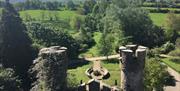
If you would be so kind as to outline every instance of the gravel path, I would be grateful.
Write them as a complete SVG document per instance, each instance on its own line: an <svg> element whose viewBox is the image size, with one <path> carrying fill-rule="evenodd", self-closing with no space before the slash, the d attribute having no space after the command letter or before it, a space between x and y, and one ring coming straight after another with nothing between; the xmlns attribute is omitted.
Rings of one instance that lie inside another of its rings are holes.
<svg viewBox="0 0 180 91"><path fill-rule="evenodd" d="M91 61L102 60L106 60L107 58L106 56L101 56L103 57L97 57L89 58L85 58L85 60ZM109 57L108 55L108 59L112 59L119 58L120 55L110 55Z"/></svg>
<svg viewBox="0 0 180 91"><path fill-rule="evenodd" d="M164 87L164 91L180 91L180 74L172 69L173 68L168 67L168 69L167 69L170 74L170 75L174 76L174 77L176 81L176 86L168 86Z"/></svg>

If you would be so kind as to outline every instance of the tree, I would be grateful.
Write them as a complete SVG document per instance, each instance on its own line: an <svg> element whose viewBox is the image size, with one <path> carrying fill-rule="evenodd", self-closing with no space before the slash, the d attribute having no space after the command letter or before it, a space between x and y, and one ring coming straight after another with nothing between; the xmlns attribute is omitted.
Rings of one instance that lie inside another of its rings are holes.
<svg viewBox="0 0 180 91"><path fill-rule="evenodd" d="M100 42L98 46L99 50L99 54L100 54L107 57L107 61L108 59L108 57L111 53L112 55L113 49L114 51L113 45L112 45L114 41L114 37L110 34L103 33L100 39Z"/></svg>
<svg viewBox="0 0 180 91"><path fill-rule="evenodd" d="M166 70L166 66L161 64L159 60L154 58L151 58L153 59L148 59L150 60L146 61L145 70L144 69L145 76L144 81L145 91L154 91L152 90L159 91L163 91L163 87L165 86L166 81L169 76L168 72Z"/></svg>
<svg viewBox="0 0 180 91"><path fill-rule="evenodd" d="M66 5L67 9L72 10L74 10L75 9L75 5L73 1L71 0L69 0Z"/></svg>
<svg viewBox="0 0 180 91"><path fill-rule="evenodd" d="M6 69L2 67L0 67L0 90L3 91L20 91L21 89L20 87L21 83L19 79L18 81L18 77L14 75L16 74L15 73L13 69L8 68Z"/></svg>
<svg viewBox="0 0 180 91"><path fill-rule="evenodd" d="M62 30L58 30L47 25L48 24L44 24L41 22L31 22L27 24L28 32L29 35L33 41L34 44L40 45L44 47L55 46L57 45L67 47L68 49L68 57L71 58L77 58L77 57L79 53L79 45L75 39L70 35L66 32Z"/></svg>
<svg viewBox="0 0 180 91"><path fill-rule="evenodd" d="M153 24L146 11L139 7L139 3L135 2L138 0L133 1L131 0L114 0L114 1L111 6L107 9L106 14L107 17L111 17L111 19L114 19L110 22L112 23L115 21L120 24L125 37L131 36L132 38L131 37L132 42L136 44L140 44L148 47L152 47L162 45L164 41L164 33L162 29L154 25Z"/></svg>
<svg viewBox="0 0 180 91"><path fill-rule="evenodd" d="M79 16L73 16L70 21L70 24L71 28L79 30L81 26L82 20L83 19Z"/></svg>
<svg viewBox="0 0 180 91"><path fill-rule="evenodd" d="M96 3L96 1L94 0L85 0L83 7L85 11L85 14L92 13L93 8Z"/></svg>
<svg viewBox="0 0 180 91"><path fill-rule="evenodd" d="M178 16L171 12L171 13L168 14L167 19L167 24L166 25L168 28L166 32L166 34L169 41L170 39L170 42L175 43L176 40L179 36L180 38L180 35L178 34L180 31L180 16Z"/></svg>
<svg viewBox="0 0 180 91"><path fill-rule="evenodd" d="M10 68L14 69L15 73L21 78L24 85L24 88L28 88L30 85L30 81L28 77L28 72L27 72L29 68L32 63L33 57L32 51L33 53L33 51L31 47L31 41L29 37L26 32L26 28L18 14L13 7L9 2L6 2L2 11L2 14L0 24L0 32L1 36L0 37L1 40L0 45L0 63L2 63L5 68Z"/></svg>

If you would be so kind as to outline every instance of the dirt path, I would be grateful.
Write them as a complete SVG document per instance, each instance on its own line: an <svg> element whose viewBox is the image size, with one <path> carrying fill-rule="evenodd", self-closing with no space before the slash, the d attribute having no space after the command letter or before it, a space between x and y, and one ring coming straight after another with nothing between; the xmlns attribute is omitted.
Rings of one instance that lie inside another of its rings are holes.
<svg viewBox="0 0 180 91"><path fill-rule="evenodd" d="M170 75L174 76L174 77L176 81L176 86L168 86L164 87L164 91L180 91L180 74L172 69L173 68L168 67L167 71L171 74Z"/></svg>
<svg viewBox="0 0 180 91"><path fill-rule="evenodd" d="M106 60L107 58L106 56L101 56L103 57L97 57L89 58L85 58L85 60L91 61L102 60ZM117 55L111 55L107 57L109 58L107 59L112 59L119 58L120 55L119 54Z"/></svg>

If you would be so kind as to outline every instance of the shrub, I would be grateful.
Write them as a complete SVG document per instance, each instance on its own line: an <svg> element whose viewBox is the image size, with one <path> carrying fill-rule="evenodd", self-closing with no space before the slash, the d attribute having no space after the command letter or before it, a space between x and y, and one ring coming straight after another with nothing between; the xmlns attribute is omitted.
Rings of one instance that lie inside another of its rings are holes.
<svg viewBox="0 0 180 91"><path fill-rule="evenodd" d="M68 73L67 78L67 85L68 91L74 91L77 87L79 84L77 81L77 79L76 79L74 74L72 74Z"/></svg>
<svg viewBox="0 0 180 91"><path fill-rule="evenodd" d="M176 41L176 47L179 48L180 48L180 39L179 37Z"/></svg>
<svg viewBox="0 0 180 91"><path fill-rule="evenodd" d="M167 53L168 53L173 50L175 49L175 45L173 43L167 42L168 43L164 44L162 48L163 48L162 53L166 54Z"/></svg>
<svg viewBox="0 0 180 91"><path fill-rule="evenodd" d="M16 79L19 77L16 77L13 70L9 68L7 69L3 69L5 68L0 67L0 91L20 91L20 84L21 84L20 80Z"/></svg>
<svg viewBox="0 0 180 91"><path fill-rule="evenodd" d="M175 50L170 52L169 55L177 57L180 57L180 49L178 48Z"/></svg>

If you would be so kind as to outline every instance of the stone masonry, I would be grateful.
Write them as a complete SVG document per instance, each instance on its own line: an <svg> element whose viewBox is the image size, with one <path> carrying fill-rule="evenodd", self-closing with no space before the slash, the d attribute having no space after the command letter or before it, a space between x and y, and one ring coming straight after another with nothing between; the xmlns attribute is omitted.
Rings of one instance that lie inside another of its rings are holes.
<svg viewBox="0 0 180 91"><path fill-rule="evenodd" d="M146 51L146 47L134 45L126 45L125 47L123 46L119 48L120 52L120 57L121 55L122 59L120 59L121 63L120 66L121 64L121 89L124 91L144 91L143 78L143 72L145 64Z"/></svg>
<svg viewBox="0 0 180 91"><path fill-rule="evenodd" d="M32 69L33 74L37 75L35 76L36 80L34 84L33 85L33 89L32 87L31 91L66 91L66 83L67 61L67 57L66 52L67 48L63 47L56 46L52 46L54 47L46 48L41 49L38 57L35 61L34 59L34 67Z"/></svg>

